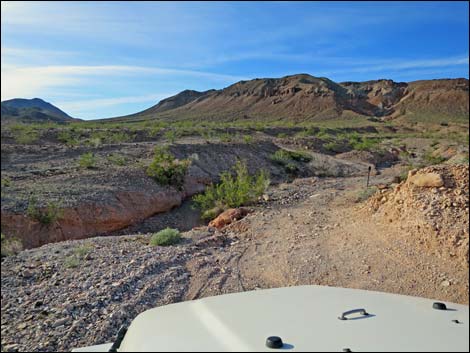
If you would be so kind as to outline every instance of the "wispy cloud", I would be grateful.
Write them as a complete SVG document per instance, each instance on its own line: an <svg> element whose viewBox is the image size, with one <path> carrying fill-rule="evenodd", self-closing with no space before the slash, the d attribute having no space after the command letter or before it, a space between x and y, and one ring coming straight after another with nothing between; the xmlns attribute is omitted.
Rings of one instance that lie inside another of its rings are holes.
<svg viewBox="0 0 470 353"><path fill-rule="evenodd" d="M161 100L177 93L178 92L173 92L167 93L152 94L140 96L129 96L110 98L103 98L83 100L65 101L58 101L54 103L59 106L65 110L65 111L70 112L75 116L79 116L85 112L92 111L98 108L102 109L101 108L126 104L133 103L146 103L155 104Z"/></svg>
<svg viewBox="0 0 470 353"><path fill-rule="evenodd" d="M57 89L67 86L75 86L93 81L98 83L105 77L121 78L127 76L142 76L149 80L156 79L160 76L177 76L202 78L209 81L230 83L247 78L247 77L192 70L184 70L168 68L136 66L116 65L97 65L93 66L75 65L47 66L23 67L6 64L2 65L1 86L1 96L2 100L18 97L44 96L44 92L50 92L53 88Z"/></svg>
<svg viewBox="0 0 470 353"><path fill-rule="evenodd" d="M362 63L358 61L356 62L349 62L349 67L347 68L321 72L322 75L332 75L346 73L358 73L381 72L396 72L405 71L410 69L433 68L445 68L457 66L468 66L469 62L469 58L467 54L466 56L452 57L446 58L410 60L398 59L385 61L381 60L374 61L370 60Z"/></svg>

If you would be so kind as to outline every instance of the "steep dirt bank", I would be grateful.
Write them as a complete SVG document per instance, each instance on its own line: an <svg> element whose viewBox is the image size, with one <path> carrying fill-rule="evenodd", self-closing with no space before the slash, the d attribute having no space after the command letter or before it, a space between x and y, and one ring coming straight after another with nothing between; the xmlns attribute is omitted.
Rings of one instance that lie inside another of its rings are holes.
<svg viewBox="0 0 470 353"><path fill-rule="evenodd" d="M110 233L136 224L158 213L166 212L180 205L187 198L204 190L205 186L218 180L220 173L230 169L238 159L245 160L251 173L263 169L269 172L273 184L294 178L280 165L270 158L280 147L269 141L249 144L228 143L222 144L209 143L175 144L170 146L171 152L179 159L191 159L191 165L182 192L170 187L162 187L145 174L145 168L151 161L155 144L144 143L138 144L109 145L94 150L97 159L96 166L90 169L80 169L77 165L77 158L90 149L82 148L57 150L52 159L51 154L58 146L32 146L2 147L7 152L2 161L2 177L11 177L11 185L2 189L1 231L7 236L21 239L26 248L36 247L51 242L90 237ZM295 162L298 176L320 175L338 175L342 176L364 174L368 168L366 164L348 162L319 154L312 153L312 161L308 163ZM45 225L25 214L32 195L39 200L38 207L43 208L51 202L61 207L61 217L53 224ZM118 150L129 162L122 166L113 165L108 158Z"/></svg>

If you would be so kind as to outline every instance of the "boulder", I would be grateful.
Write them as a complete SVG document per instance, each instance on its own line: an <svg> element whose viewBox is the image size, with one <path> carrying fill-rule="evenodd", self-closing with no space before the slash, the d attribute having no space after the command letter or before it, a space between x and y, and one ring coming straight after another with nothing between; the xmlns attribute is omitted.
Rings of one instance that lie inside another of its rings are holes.
<svg viewBox="0 0 470 353"><path fill-rule="evenodd" d="M245 208L233 208L227 210L222 213L216 218L209 223L209 227L214 227L218 229L220 229L229 224L246 216L249 212L249 210Z"/></svg>

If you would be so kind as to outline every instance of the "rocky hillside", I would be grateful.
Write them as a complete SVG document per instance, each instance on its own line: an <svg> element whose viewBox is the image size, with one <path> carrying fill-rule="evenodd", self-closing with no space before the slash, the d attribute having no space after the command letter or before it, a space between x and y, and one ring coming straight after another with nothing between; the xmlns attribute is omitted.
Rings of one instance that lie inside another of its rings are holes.
<svg viewBox="0 0 470 353"><path fill-rule="evenodd" d="M66 122L76 120L55 106L39 98L27 99L16 98L14 99L8 100L1 102L1 123L10 121L23 122Z"/></svg>
<svg viewBox="0 0 470 353"><path fill-rule="evenodd" d="M370 210L374 211L374 218L382 219L386 222L400 224L400 228L409 230L418 241L437 254L452 258L458 258L464 265L468 267L469 255L469 186L469 165L439 165L409 172L407 180L398 185L392 190L388 191L384 190L373 197L369 202Z"/></svg>
<svg viewBox="0 0 470 353"><path fill-rule="evenodd" d="M296 121L329 119L342 117L349 118L356 116L397 118L410 115L425 120L436 115L445 120L449 118L463 120L468 117L469 107L469 84L467 79L448 79L399 83L389 80L379 80L360 82L350 82L336 83L326 78L318 78L304 73L280 78L270 78L241 81L223 89L200 92L186 90L172 97L166 99L146 110L128 117L180 119L196 118L201 119L214 119L228 121L236 119L264 119L269 120L288 119Z"/></svg>

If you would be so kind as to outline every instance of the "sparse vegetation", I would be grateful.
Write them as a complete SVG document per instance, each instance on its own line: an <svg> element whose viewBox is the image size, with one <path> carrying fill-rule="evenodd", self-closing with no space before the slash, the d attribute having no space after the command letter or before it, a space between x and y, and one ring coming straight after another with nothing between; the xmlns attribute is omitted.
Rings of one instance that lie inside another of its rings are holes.
<svg viewBox="0 0 470 353"><path fill-rule="evenodd" d="M19 239L15 238L11 238L7 239L5 235L1 232L1 257L11 256L16 254L23 250L22 242Z"/></svg>
<svg viewBox="0 0 470 353"><path fill-rule="evenodd" d="M11 186L11 179L7 177L3 178L1 178L1 186L2 188Z"/></svg>
<svg viewBox="0 0 470 353"><path fill-rule="evenodd" d="M182 189L184 182L184 178L191 163L191 161L187 159L183 160L178 160L172 155L167 147L156 147L154 158L152 162L147 169L147 175L153 178L157 182L162 185L168 185L176 187L178 189Z"/></svg>
<svg viewBox="0 0 470 353"><path fill-rule="evenodd" d="M294 174L298 172L299 168L295 162L300 162L305 163L310 162L312 158L309 154L302 151L291 151L279 149L271 156L271 160L276 163L283 166L286 172L290 174Z"/></svg>
<svg viewBox="0 0 470 353"><path fill-rule="evenodd" d="M57 138L60 142L64 143L69 146L74 146L79 145L80 141L79 140L71 129L67 129L69 130L63 130L58 132Z"/></svg>
<svg viewBox="0 0 470 353"><path fill-rule="evenodd" d="M332 141L325 143L323 146L327 151L335 153L341 152L341 145L334 141Z"/></svg>
<svg viewBox="0 0 470 353"><path fill-rule="evenodd" d="M28 216L38 221L44 225L49 225L54 223L62 217L63 213L61 209L58 204L52 201L48 202L46 207L40 207L36 197L31 197L29 201L28 207L26 212Z"/></svg>
<svg viewBox="0 0 470 353"><path fill-rule="evenodd" d="M79 246L74 249L72 254L65 259L64 263L65 267L70 268L75 268L79 266L82 260L84 260L87 256L93 249L92 245L88 245L83 245Z"/></svg>
<svg viewBox="0 0 470 353"><path fill-rule="evenodd" d="M253 141L253 137L250 135L244 135L243 138L244 142L247 143L251 143Z"/></svg>
<svg viewBox="0 0 470 353"><path fill-rule="evenodd" d="M82 168L90 169L95 167L96 165L96 158L92 152L87 152L89 153L82 154L79 158L79 166Z"/></svg>
<svg viewBox="0 0 470 353"><path fill-rule="evenodd" d="M123 166L126 164L127 160L127 158L121 155L117 154L112 154L107 157L108 161L115 165L119 166Z"/></svg>
<svg viewBox="0 0 470 353"><path fill-rule="evenodd" d="M174 143L179 136L179 134L174 130L169 130L164 133L164 138L168 140L170 143Z"/></svg>
<svg viewBox="0 0 470 353"><path fill-rule="evenodd" d="M220 183L216 185L210 185L203 194L196 195L193 199L197 207L204 211L206 216L212 216L216 213L232 207L237 207L251 203L261 196L265 191L269 185L270 181L267 172L262 171L255 175L249 175L246 163L238 161L233 168L234 175L228 171L220 174Z"/></svg>
<svg viewBox="0 0 470 353"><path fill-rule="evenodd" d="M34 142L38 139L40 135L38 131L35 129L33 125L19 124L15 124L10 126L10 130L13 136L13 137L18 144L30 144Z"/></svg>
<svg viewBox="0 0 470 353"><path fill-rule="evenodd" d="M364 189L363 189L358 193L357 197L356 202L362 202L368 199L377 192L377 188L375 187L368 187Z"/></svg>
<svg viewBox="0 0 470 353"><path fill-rule="evenodd" d="M182 240L181 234L177 229L167 228L166 229L159 231L159 232L152 235L150 241L150 245L153 246L168 246L173 245L178 243Z"/></svg>
<svg viewBox="0 0 470 353"><path fill-rule="evenodd" d="M423 156L423 166L427 166L431 165L440 164L446 161L448 159L444 157L443 156L435 155L434 156L433 151L427 151Z"/></svg>

